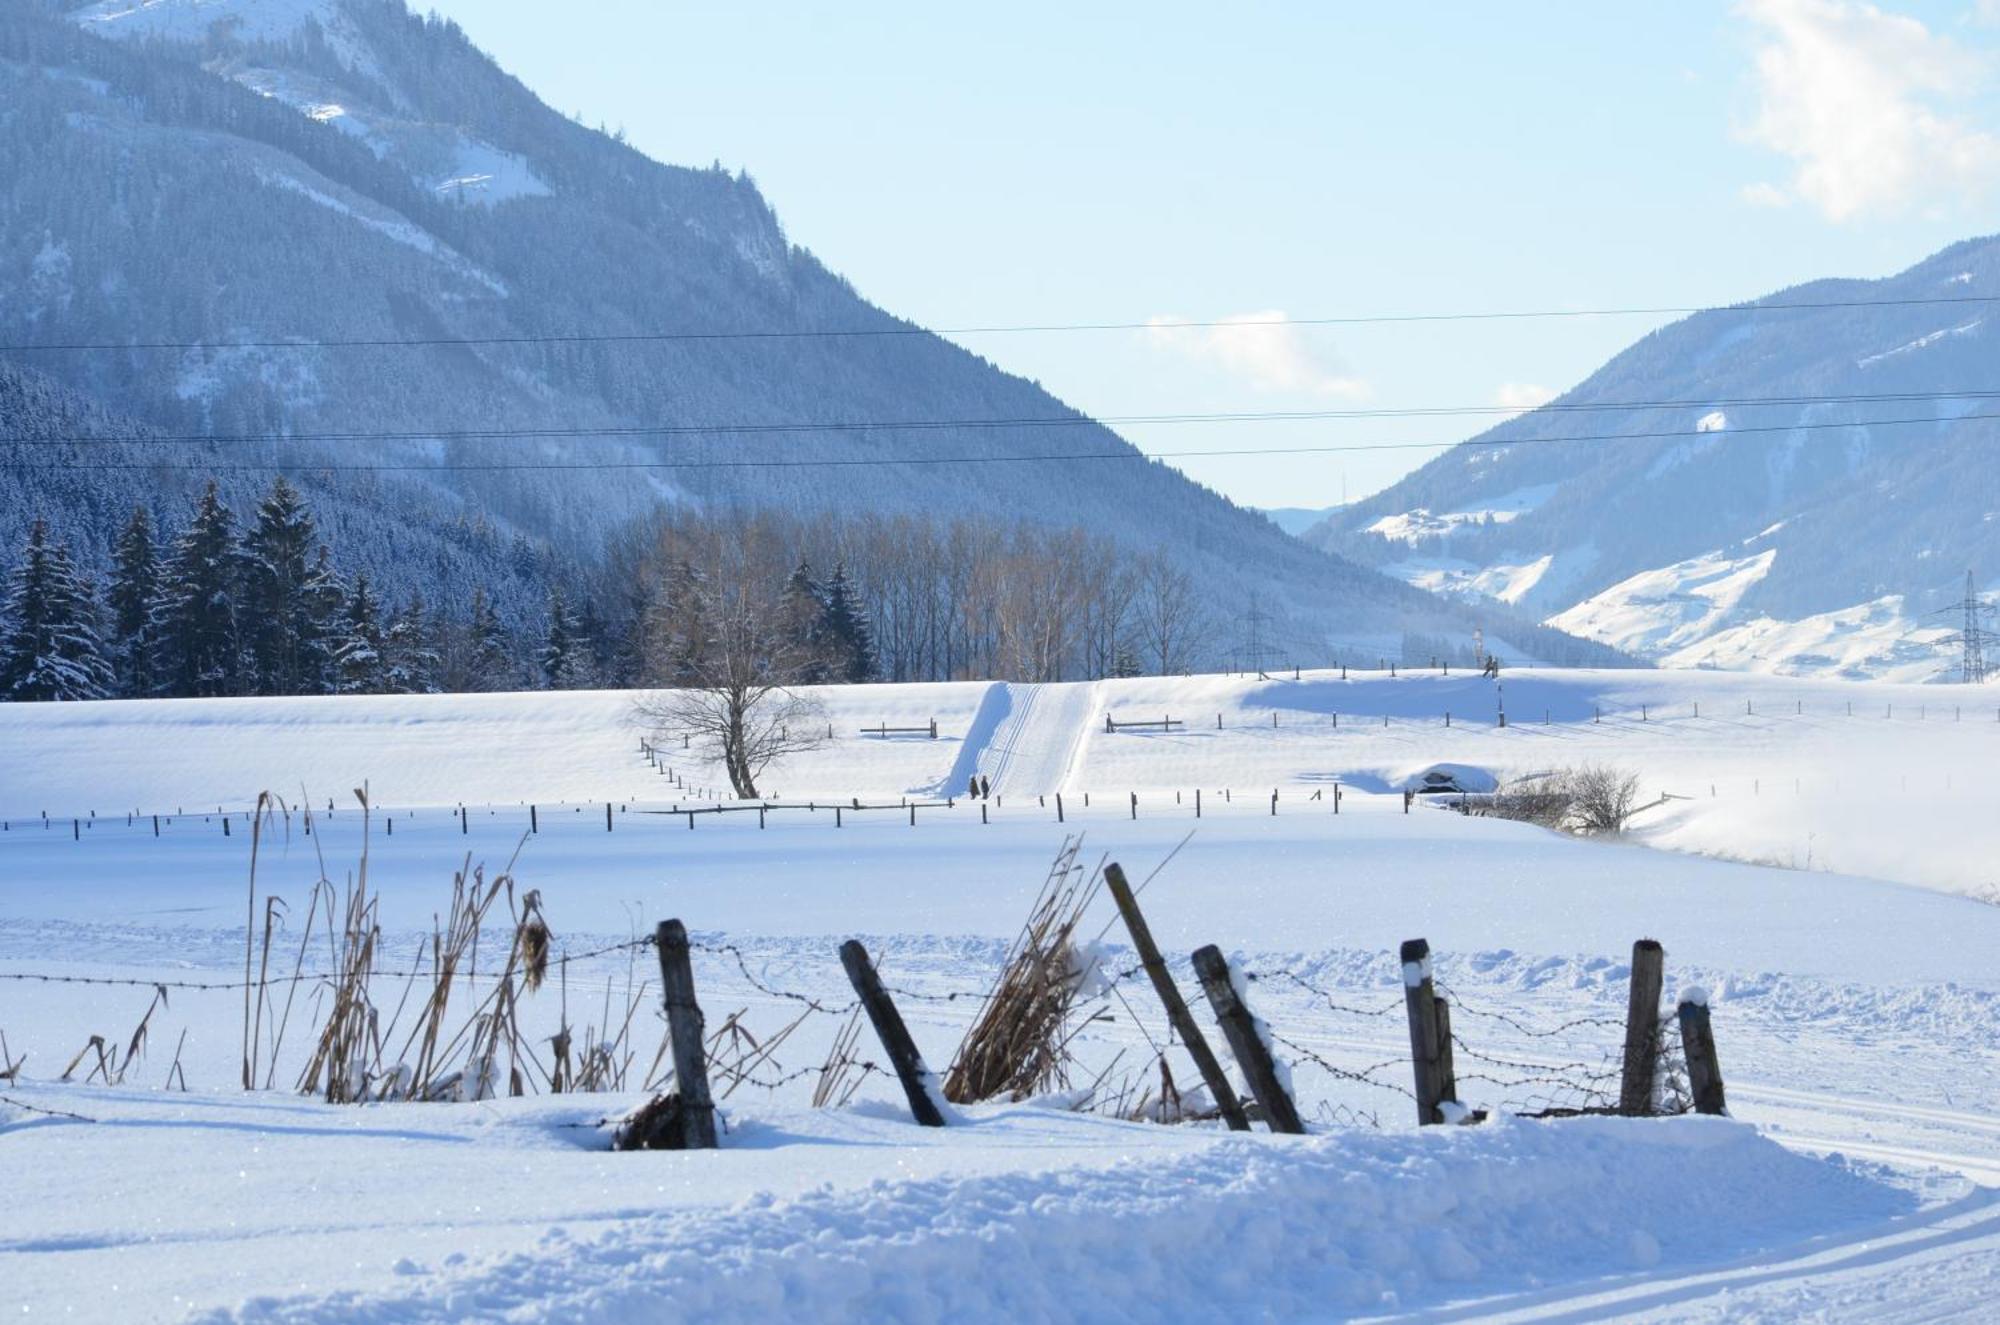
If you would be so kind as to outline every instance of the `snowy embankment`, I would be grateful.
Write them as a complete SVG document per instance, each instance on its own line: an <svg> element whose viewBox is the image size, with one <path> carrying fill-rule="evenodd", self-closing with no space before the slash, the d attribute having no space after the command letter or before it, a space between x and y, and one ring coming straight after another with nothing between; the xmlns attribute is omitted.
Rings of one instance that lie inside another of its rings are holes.
<svg viewBox="0 0 2000 1325"><path fill-rule="evenodd" d="M437 1271L415 1246L397 1284L324 1294L262 1296L217 1319L296 1322L527 1321L747 1320L785 1312L825 1321L1146 1320L1212 1313L1288 1319L1387 1313L1586 1278L1633 1276L1716 1263L1755 1248L1882 1224L1916 1209L1912 1196L1849 1169L1796 1157L1738 1123L1680 1119L1646 1127L1608 1120L1393 1135L1351 1133L1293 1140L1205 1137L1154 1147L1138 1125L1096 1126L1069 1116L1022 1108L985 1113L969 1128L908 1138L872 1119L781 1116L744 1120L738 1148L709 1166L698 1189L658 1192L607 1157L579 1163L531 1127L517 1128L517 1159L558 1185L618 1191L619 1220L596 1231L589 1204L550 1192L552 1205L582 1204L521 1250ZM1012 1144L1045 1156L1009 1172L952 1173L954 1152ZM842 1148L888 1145L901 1150L905 1175L884 1183L876 1164L843 1162ZM821 1185L781 1201L761 1193L809 1155ZM346 1147L355 1163L368 1164L368 1141Z"/></svg>

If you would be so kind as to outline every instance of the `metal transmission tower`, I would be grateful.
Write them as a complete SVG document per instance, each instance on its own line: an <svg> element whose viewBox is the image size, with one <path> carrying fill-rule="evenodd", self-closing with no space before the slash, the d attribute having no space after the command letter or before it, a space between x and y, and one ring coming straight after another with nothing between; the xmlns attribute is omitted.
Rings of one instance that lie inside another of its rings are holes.
<svg viewBox="0 0 2000 1325"><path fill-rule="evenodd" d="M1938 614L1952 613L1960 616L1962 624L1958 633L1945 637L1938 642L1940 647L1962 650L1961 679L1968 684L1980 684L1985 682L1990 674L1987 658L1989 651L2000 652L2000 636L1987 629L1984 624L1994 609L1981 600L1976 590L1973 571L1967 570L1964 595L1961 601L1940 609Z"/></svg>

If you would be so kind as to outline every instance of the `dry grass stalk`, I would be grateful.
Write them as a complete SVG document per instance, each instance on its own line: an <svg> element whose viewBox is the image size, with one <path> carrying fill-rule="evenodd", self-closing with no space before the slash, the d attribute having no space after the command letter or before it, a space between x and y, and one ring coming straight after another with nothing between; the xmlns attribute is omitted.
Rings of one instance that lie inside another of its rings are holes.
<svg viewBox="0 0 2000 1325"><path fill-rule="evenodd" d="M369 893L369 806L365 789L354 791L363 811L363 843L358 873L345 888L339 925L328 924L334 964L329 1014L298 1086L303 1093L321 1094L331 1103L357 1102L368 1097L370 1076L380 1060L379 1018L369 993L379 940L378 901Z"/></svg>
<svg viewBox="0 0 2000 1325"><path fill-rule="evenodd" d="M1082 979L1075 930L1101 886L1101 870L1086 871L1076 861L1083 839L1067 839L1051 866L1027 920L1003 962L1001 973L960 1047L944 1082L944 1096L954 1103L970 1103L1005 1095L1016 1101L1051 1090L1068 1088L1069 1044L1081 1026L1071 1018Z"/></svg>
<svg viewBox="0 0 2000 1325"><path fill-rule="evenodd" d="M861 1061L857 1055L863 1009L857 1006L850 1015L845 1025L837 1035L819 1071L811 1103L814 1108L843 1107L850 1101L865 1077Z"/></svg>
<svg viewBox="0 0 2000 1325"><path fill-rule="evenodd" d="M59 1080L69 1081L77 1068L94 1055L93 1065L85 1080L85 1084L101 1079L105 1085L120 1085L132 1065L143 1057L150 1033L150 1024L154 1013L168 1004L168 993L165 985L155 985L153 997L127 1042L122 1057L117 1046L101 1035L92 1035L65 1069ZM9 1080L20 1065L16 1062L6 1075ZM0 1046L0 1057L4 1057L4 1046Z"/></svg>
<svg viewBox="0 0 2000 1325"><path fill-rule="evenodd" d="M12 1083L17 1080L20 1071L26 1060L25 1053L19 1060L12 1058L7 1046L4 1032L0 1032L0 1082Z"/></svg>

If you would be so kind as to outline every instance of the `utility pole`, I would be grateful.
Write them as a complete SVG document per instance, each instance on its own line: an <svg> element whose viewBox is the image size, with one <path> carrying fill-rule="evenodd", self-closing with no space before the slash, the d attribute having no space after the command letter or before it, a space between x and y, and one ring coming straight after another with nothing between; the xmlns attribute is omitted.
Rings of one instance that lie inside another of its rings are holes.
<svg viewBox="0 0 2000 1325"><path fill-rule="evenodd" d="M1961 680L1967 684L1983 684L1990 674L1987 653L1989 645L2000 648L2000 637L1985 628L1984 622L1992 610L1979 596L1976 590L1974 572L1969 568L1966 575L1964 595L1959 602L1948 605L1937 614L1954 613L1960 615L1960 631L1939 641L1939 647L1954 647L1961 650Z"/></svg>

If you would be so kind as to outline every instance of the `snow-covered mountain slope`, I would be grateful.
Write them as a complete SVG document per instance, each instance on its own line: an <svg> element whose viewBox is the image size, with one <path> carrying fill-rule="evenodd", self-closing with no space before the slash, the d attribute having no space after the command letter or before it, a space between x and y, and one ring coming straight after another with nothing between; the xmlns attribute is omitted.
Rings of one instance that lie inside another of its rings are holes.
<svg viewBox="0 0 2000 1325"><path fill-rule="evenodd" d="M424 523L484 522L555 564L585 563L632 521L669 503L950 515L1016 514L1173 552L1221 608L1261 590L1296 622L1299 638L1398 640L1404 631L1468 641L1477 624L1540 657L1590 657L1524 618L1439 601L1309 547L1131 448L1036 386L873 306L786 234L749 177L663 165L548 108L445 21L416 17L399 0L99 0L0 11L0 179L7 180L8 222L0 227L0 344L100 347L9 353L107 409L214 445L160 445L154 491L175 498L220 460L289 467L386 511L376 542L392 593L412 588L449 602L398 510L421 509ZM74 525L112 508L90 475L29 472L0 499L0 535L10 546L33 509Z"/></svg>
<svg viewBox="0 0 2000 1325"><path fill-rule="evenodd" d="M1962 242L1884 281L1820 281L1735 308L1698 314L1645 337L1552 405L1495 427L1306 533L1306 539L1432 589L1511 602L1560 626L1673 663L1911 678L1948 673L1951 659L1931 646L1957 623L1931 614L1960 597L1968 568L1983 589L2000 585L2000 438L1991 371L1999 325L2000 236Z"/></svg>

